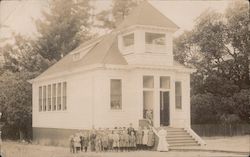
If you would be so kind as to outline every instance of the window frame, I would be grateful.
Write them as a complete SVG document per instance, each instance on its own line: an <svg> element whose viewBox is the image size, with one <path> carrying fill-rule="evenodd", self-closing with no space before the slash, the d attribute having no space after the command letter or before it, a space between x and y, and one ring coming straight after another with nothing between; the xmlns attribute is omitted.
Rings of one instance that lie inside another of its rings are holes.
<svg viewBox="0 0 250 157"><path fill-rule="evenodd" d="M52 86L50 83L47 87L48 92L47 90L48 96L48 109L46 110L51 111L52 109Z"/></svg>
<svg viewBox="0 0 250 157"><path fill-rule="evenodd" d="M62 110L65 110L63 111L67 110L67 83L65 80L62 84Z"/></svg>
<svg viewBox="0 0 250 157"><path fill-rule="evenodd" d="M151 99L152 106L151 107L153 108L149 109L151 108L148 109L152 110L153 113L154 111L154 105L155 97L155 93L154 89L151 90L143 89L142 94L142 103L143 107L142 105L143 109L143 118L147 119L146 118L146 114L147 114L146 108L146 104L149 102L145 102L146 95L149 94L148 97L151 93L152 95L151 94L152 97L152 101Z"/></svg>
<svg viewBox="0 0 250 157"><path fill-rule="evenodd" d="M122 78L110 78L109 81L109 109L112 111L122 111L123 109L123 82ZM119 80L120 82L120 107L118 108L112 108L112 104L111 106L112 100L112 80Z"/></svg>
<svg viewBox="0 0 250 157"><path fill-rule="evenodd" d="M45 84L42 88L43 92L43 100L42 111L47 111L47 87Z"/></svg>
<svg viewBox="0 0 250 157"><path fill-rule="evenodd" d="M58 84L54 83L52 85L52 111L56 111L57 109L57 85Z"/></svg>
<svg viewBox="0 0 250 157"><path fill-rule="evenodd" d="M166 34L164 33L148 32L145 32L145 44L148 45L153 45L166 46ZM150 43L152 42L148 43L147 36L151 34L160 35L163 35L164 37L164 43L162 44L152 43L154 42Z"/></svg>
<svg viewBox="0 0 250 157"><path fill-rule="evenodd" d="M60 82L58 83L57 84L57 104L56 102L57 109L58 111L62 110L62 83Z"/></svg>
<svg viewBox="0 0 250 157"><path fill-rule="evenodd" d="M39 86L38 89L38 111L41 112L42 112L43 106L43 86Z"/></svg>
<svg viewBox="0 0 250 157"><path fill-rule="evenodd" d="M67 106L67 81L61 81L61 82L46 84L48 85L42 85L38 86L38 111L40 112L51 111L55 112L57 111L61 111L59 112L65 111L68 109Z"/></svg>
<svg viewBox="0 0 250 157"><path fill-rule="evenodd" d="M181 110L183 107L183 103L182 100L183 102L182 98L183 100L182 86L182 81L175 81L175 109ZM177 92L177 83L181 84L180 85L179 88L180 86L180 92ZM177 104L178 101L180 104ZM177 94L180 93L180 95Z"/></svg>
<svg viewBox="0 0 250 157"><path fill-rule="evenodd" d="M152 109L150 109L153 115L152 116L154 122L154 109L155 101L154 103L155 99L155 91L156 87L155 82L155 75L149 74L144 74L146 75L142 75L142 117L146 119L147 117L147 111L145 107L145 103L146 104L144 100L145 97L143 96L147 96L143 94L147 93L151 93L152 95ZM145 85L144 80L145 77L149 77L152 78L152 84L153 86L151 87L147 87L143 85Z"/></svg>
<svg viewBox="0 0 250 157"><path fill-rule="evenodd" d="M133 31L132 33L126 34L122 36L122 46L125 48L135 45L135 34ZM132 44L125 44L126 42L125 41L126 39L125 38L130 36L133 36L133 40Z"/></svg>

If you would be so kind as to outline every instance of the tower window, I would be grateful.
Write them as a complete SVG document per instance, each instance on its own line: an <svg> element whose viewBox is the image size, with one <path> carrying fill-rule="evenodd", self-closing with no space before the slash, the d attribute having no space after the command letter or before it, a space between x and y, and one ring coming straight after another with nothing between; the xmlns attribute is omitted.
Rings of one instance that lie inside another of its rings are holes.
<svg viewBox="0 0 250 157"><path fill-rule="evenodd" d="M166 39L165 34L155 33L150 33L146 32L145 35L145 40L146 44L162 45L166 45L165 44Z"/></svg>
<svg viewBox="0 0 250 157"><path fill-rule="evenodd" d="M123 45L126 47L133 45L134 45L134 33L130 34L123 36Z"/></svg>

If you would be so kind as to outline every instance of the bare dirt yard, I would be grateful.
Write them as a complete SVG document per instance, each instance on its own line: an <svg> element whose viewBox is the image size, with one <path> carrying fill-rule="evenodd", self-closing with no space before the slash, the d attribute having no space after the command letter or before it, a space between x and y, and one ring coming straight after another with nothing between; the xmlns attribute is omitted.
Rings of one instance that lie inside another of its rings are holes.
<svg viewBox="0 0 250 157"><path fill-rule="evenodd" d="M250 135L245 135L247 136L243 136L225 137L209 137L203 138L205 141L207 145L205 149L218 150L235 151L246 152L250 152Z"/></svg>
<svg viewBox="0 0 250 157"><path fill-rule="evenodd" d="M7 141L3 142L3 157L185 157L240 157L244 157L249 155L249 153L239 153L211 151L209 150L223 150L245 152L249 152L250 148L250 136L239 136L237 137L222 137L204 138L207 144L208 145L201 149L204 151L194 150L183 151L181 150L174 150L167 152L145 151L123 152L105 152L99 153L91 152L74 154L70 154L68 148L62 147L44 146L31 144L27 144L15 142Z"/></svg>
<svg viewBox="0 0 250 157"><path fill-rule="evenodd" d="M246 136L242 136L224 137L205 137L201 138L206 142L206 145L197 147L198 146L192 147L183 147L179 149L196 150L211 150L220 151L237 152L250 152L250 136L248 135L244 135Z"/></svg>

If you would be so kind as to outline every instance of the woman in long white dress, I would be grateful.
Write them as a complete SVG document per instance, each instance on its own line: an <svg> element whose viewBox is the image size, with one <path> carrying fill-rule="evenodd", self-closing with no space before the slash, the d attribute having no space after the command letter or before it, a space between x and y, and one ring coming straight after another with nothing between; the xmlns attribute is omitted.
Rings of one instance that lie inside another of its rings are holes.
<svg viewBox="0 0 250 157"><path fill-rule="evenodd" d="M159 141L157 149L157 151L161 151L161 152L170 150L168 149L168 145L169 146L166 140L167 132L164 128L161 127L159 131L157 133L158 138L159 136Z"/></svg>

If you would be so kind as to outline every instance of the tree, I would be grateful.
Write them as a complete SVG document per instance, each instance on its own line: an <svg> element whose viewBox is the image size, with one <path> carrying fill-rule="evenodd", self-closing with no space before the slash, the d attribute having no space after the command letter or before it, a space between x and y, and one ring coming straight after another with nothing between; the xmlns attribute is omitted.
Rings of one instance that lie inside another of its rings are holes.
<svg viewBox="0 0 250 157"><path fill-rule="evenodd" d="M88 0L80 1L76 0L72 1L66 0L50 0L50 7L49 11L43 13L43 18L36 21L38 36L34 39L30 39L24 36L18 35L18 34L14 36L14 43L5 46L0 49L4 56L5 61L3 66L0 70L0 111L3 112L3 118L6 123L3 132L9 134L18 135L27 134L31 129L31 117L32 95L32 90L31 85L26 81L35 77L45 70L51 65L75 48L82 42L90 38L91 34L89 29L90 25L90 16L89 12L91 7Z"/></svg>
<svg viewBox="0 0 250 157"><path fill-rule="evenodd" d="M218 123L219 123L220 115L219 117L218 111L216 108L216 106L218 102L219 98L210 93L207 94L198 94L191 97L191 118L192 123L199 124Z"/></svg>
<svg viewBox="0 0 250 157"><path fill-rule="evenodd" d="M90 28L90 20L91 16L90 11L91 7L88 0L81 1L79 0L74 1L68 0L51 0L50 3L50 11L43 11L43 18L36 21L36 25L38 33L39 34L35 45L34 46L34 50L43 57L51 61L55 60L59 60L63 56L64 56L79 45L82 42L87 40L91 37Z"/></svg>
<svg viewBox="0 0 250 157"><path fill-rule="evenodd" d="M250 50L249 45L250 39L248 33L248 25L250 21L249 19L248 4L243 1L235 1L227 9L225 14L217 13L213 11L209 10L205 12L197 19L196 24L193 30L185 33L177 39L175 39L175 44L176 48L174 50L175 58L181 62L187 64L191 64L197 68L199 73L202 73L203 77L206 77L212 73L213 73L221 77L229 79L235 82L241 88L247 88L250 86L249 71L249 60Z"/></svg>
<svg viewBox="0 0 250 157"><path fill-rule="evenodd" d="M17 138L21 137L22 133L26 135L26 138L30 138L30 135L27 135L28 130L32 129L31 128L31 116L32 104L32 100L31 93L32 95L31 84L27 83L27 79L34 77L34 74L29 72L19 72L13 73L7 70L1 75L0 80L0 101L1 107L0 105L0 110L3 114L3 120L6 122L4 130L4 135L8 134L7 136L11 134L12 135L20 135L12 138Z"/></svg>
<svg viewBox="0 0 250 157"><path fill-rule="evenodd" d="M234 94L233 98L233 102L235 102L234 105L235 112L239 115L239 117L250 124L250 89L246 90L248 89L244 89L239 92Z"/></svg>
<svg viewBox="0 0 250 157"><path fill-rule="evenodd" d="M137 6L141 0L113 0L111 9L106 10L102 11L98 14L97 15L97 21L101 22L102 23L98 26L102 28L112 29L116 28L124 19L130 12L133 8Z"/></svg>
<svg viewBox="0 0 250 157"><path fill-rule="evenodd" d="M249 7L249 6L248 2L243 3L242 1L235 1L234 4L229 6L226 11L225 16L227 20L227 26L228 34L227 34L230 46L233 47L233 50L227 49L228 54L232 57L234 61L237 65L234 67L239 71L238 73L241 77L237 80L242 81L240 85L243 86L250 86L250 71L249 67L250 63L250 38L249 34L250 28Z"/></svg>
<svg viewBox="0 0 250 157"><path fill-rule="evenodd" d="M4 59L3 70L8 70L14 73L24 71L35 72L38 74L42 72L54 63L54 62L44 58L39 54L35 52L33 45L36 43L30 39L26 37L22 36L18 34L14 36L14 43L12 44L8 44L1 48L1 52L3 53Z"/></svg>
<svg viewBox="0 0 250 157"><path fill-rule="evenodd" d="M247 2L243 1L233 1L228 7L224 13L218 13L212 10L207 10L199 16L193 29L185 32L180 36L174 40L174 56L176 60L188 66L196 67L197 71L191 76L192 113L194 117L193 121L199 123L212 122L214 123L216 118L217 122L236 121L238 116L242 120L240 121L249 122L249 116L250 108L245 104L249 104L249 100L247 98L247 92L241 92L244 90L249 90L250 86L249 74L249 63L250 50L249 45L250 41L249 36L249 7ZM206 117L204 114L207 108L208 112ZM214 105L214 100L216 100L216 105ZM241 108L240 112L236 112Z"/></svg>
<svg viewBox="0 0 250 157"><path fill-rule="evenodd" d="M81 41L82 42L90 38L91 34L89 29L90 23L89 21L90 17L90 13L89 13L91 6L89 5L89 1L79 1L57 0L51 0L50 3L50 10L46 12L43 10L43 18L36 21L36 25L38 33L37 39L31 39L21 35L17 34L14 35L14 44L9 44L0 49L4 55L5 61L4 68L12 71L13 72L18 72L22 70L26 70L32 72L36 71L36 72L40 73L47 69L50 66L79 45Z"/></svg>

